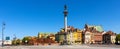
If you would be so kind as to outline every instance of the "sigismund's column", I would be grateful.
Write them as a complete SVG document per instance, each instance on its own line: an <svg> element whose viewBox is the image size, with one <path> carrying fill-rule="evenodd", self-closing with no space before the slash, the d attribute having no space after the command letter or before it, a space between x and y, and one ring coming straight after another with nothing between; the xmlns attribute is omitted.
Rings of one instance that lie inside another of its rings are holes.
<svg viewBox="0 0 120 49"><path fill-rule="evenodd" d="M63 11L64 15L64 24L65 34L64 43L67 44L67 16L68 14L67 7L68 6L64 5L64 13Z"/></svg>

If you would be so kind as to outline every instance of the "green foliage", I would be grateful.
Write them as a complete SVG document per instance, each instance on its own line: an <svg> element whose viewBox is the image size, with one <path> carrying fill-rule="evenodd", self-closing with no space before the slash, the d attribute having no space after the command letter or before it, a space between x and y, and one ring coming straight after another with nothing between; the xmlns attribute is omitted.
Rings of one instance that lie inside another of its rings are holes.
<svg viewBox="0 0 120 49"><path fill-rule="evenodd" d="M117 34L116 39L116 41L120 41L120 34Z"/></svg>
<svg viewBox="0 0 120 49"><path fill-rule="evenodd" d="M21 44L21 40L19 39L17 39L16 42L17 45L20 45Z"/></svg>
<svg viewBox="0 0 120 49"><path fill-rule="evenodd" d="M30 36L27 36L22 39L22 43L24 43L24 44L29 42L31 38Z"/></svg>
<svg viewBox="0 0 120 49"><path fill-rule="evenodd" d="M20 45L21 44L21 40L19 39L14 40L12 41L12 45Z"/></svg>
<svg viewBox="0 0 120 49"><path fill-rule="evenodd" d="M17 45L16 42L16 40L12 40L12 45Z"/></svg>

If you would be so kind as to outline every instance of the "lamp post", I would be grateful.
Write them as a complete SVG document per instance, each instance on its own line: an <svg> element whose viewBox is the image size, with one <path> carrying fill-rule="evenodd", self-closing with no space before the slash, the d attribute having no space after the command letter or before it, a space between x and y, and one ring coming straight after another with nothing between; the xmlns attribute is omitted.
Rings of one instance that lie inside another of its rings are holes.
<svg viewBox="0 0 120 49"><path fill-rule="evenodd" d="M5 23L3 21L2 26L2 48L4 45L4 35Z"/></svg>
<svg viewBox="0 0 120 49"><path fill-rule="evenodd" d="M25 43L27 46L27 42L29 41L25 40Z"/></svg>

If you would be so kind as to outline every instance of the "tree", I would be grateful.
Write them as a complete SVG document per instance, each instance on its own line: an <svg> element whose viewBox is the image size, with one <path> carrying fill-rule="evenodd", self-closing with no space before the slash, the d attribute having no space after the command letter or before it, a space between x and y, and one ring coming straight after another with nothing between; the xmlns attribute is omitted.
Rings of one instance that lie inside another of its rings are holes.
<svg viewBox="0 0 120 49"><path fill-rule="evenodd" d="M17 45L16 42L16 40L12 40L12 45Z"/></svg>
<svg viewBox="0 0 120 49"><path fill-rule="evenodd" d="M19 39L17 39L16 42L17 45L20 45L21 44L21 40Z"/></svg>
<svg viewBox="0 0 120 49"><path fill-rule="evenodd" d="M14 40L12 41L12 45L20 45L21 44L21 40L19 39Z"/></svg>
<svg viewBox="0 0 120 49"><path fill-rule="evenodd" d="M120 34L117 34L116 37L116 43L120 43Z"/></svg>
<svg viewBox="0 0 120 49"><path fill-rule="evenodd" d="M29 36L27 36L23 38L22 41L23 44L28 44L31 39L31 37Z"/></svg>

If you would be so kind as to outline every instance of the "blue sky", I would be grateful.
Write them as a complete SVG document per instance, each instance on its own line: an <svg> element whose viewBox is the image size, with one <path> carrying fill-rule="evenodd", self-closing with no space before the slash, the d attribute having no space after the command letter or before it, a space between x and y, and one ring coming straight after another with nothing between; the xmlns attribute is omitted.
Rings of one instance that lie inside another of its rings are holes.
<svg viewBox="0 0 120 49"><path fill-rule="evenodd" d="M76 28L82 29L84 28L84 24L95 25L101 25L105 31L107 31L111 30L117 33L120 33L120 22L119 24L120 18L120 1L118 0L0 0L0 24L2 25L3 20L6 24L5 33L4 31L5 36L10 36L11 38L15 37L13 36L14 34L19 38L21 38L25 36L37 36L38 32L57 32L61 29L60 28L64 27L64 19L63 15L64 5L65 3L68 7L69 14L68 15L68 25L73 26ZM0 26L1 27L0 29L1 31L2 26ZM1 38L1 34L0 32L0 36Z"/></svg>

